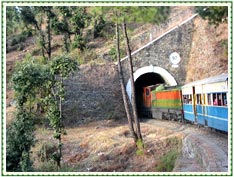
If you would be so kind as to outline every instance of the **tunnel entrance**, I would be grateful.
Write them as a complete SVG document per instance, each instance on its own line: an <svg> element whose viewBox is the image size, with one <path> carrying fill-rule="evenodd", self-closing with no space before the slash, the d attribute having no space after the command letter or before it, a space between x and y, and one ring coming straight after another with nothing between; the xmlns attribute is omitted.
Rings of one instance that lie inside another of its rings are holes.
<svg viewBox="0 0 234 177"><path fill-rule="evenodd" d="M135 81L135 85L136 101L137 106L138 114L140 117L144 116L143 111L143 87L144 87L157 84L165 83L165 81L160 74L155 73L151 72L153 73L147 73L142 75Z"/></svg>
<svg viewBox="0 0 234 177"><path fill-rule="evenodd" d="M141 112L140 109L142 105L142 101L143 99L142 95L143 91L143 87L157 84L162 83L164 83L168 85L169 86L176 86L177 84L176 80L175 79L168 71L163 68L157 66L149 65L150 66L145 66L138 69L134 72L134 82L136 93L136 98L137 108L139 116L141 116ZM131 84L130 79L129 79L126 86L126 91L130 101L131 103Z"/></svg>

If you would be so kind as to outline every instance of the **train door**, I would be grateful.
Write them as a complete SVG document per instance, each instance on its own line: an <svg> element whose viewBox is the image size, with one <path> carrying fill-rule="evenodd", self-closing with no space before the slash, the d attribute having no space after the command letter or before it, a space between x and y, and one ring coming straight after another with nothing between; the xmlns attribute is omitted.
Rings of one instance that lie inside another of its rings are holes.
<svg viewBox="0 0 234 177"><path fill-rule="evenodd" d="M150 91L148 87L144 87L143 90L144 90L143 93L143 103L144 107L150 107Z"/></svg>
<svg viewBox="0 0 234 177"><path fill-rule="evenodd" d="M204 125L207 126L207 117L208 111L207 107L208 103L208 98L207 94L203 94L203 111L204 121Z"/></svg>
<svg viewBox="0 0 234 177"><path fill-rule="evenodd" d="M197 122L197 117L196 104L196 97L195 86L193 86L192 89L192 98L193 96L192 100L193 110L194 118L194 122Z"/></svg>

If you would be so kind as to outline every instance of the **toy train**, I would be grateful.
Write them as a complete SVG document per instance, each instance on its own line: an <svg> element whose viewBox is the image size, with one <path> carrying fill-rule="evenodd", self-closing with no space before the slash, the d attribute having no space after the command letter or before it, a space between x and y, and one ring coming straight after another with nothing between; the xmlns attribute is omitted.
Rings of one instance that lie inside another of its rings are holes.
<svg viewBox="0 0 234 177"><path fill-rule="evenodd" d="M149 86L143 88L143 106L141 111L146 115L153 118L183 121L189 121L196 124L206 126L221 131L228 132L228 74L223 74L216 76L201 80L184 85L180 87L167 87L161 84Z"/></svg>

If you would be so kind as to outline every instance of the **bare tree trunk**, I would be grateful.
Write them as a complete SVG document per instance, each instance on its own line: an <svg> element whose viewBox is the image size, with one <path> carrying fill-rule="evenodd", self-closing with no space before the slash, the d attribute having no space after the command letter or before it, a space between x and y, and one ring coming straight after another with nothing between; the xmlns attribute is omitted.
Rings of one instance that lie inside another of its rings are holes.
<svg viewBox="0 0 234 177"><path fill-rule="evenodd" d="M48 43L47 52L48 58L51 59L51 14L49 13L51 13L49 9L47 12L47 39Z"/></svg>
<svg viewBox="0 0 234 177"><path fill-rule="evenodd" d="M127 33L125 20L123 20L122 26L125 38L125 43L127 51L129 63L130 78L131 86L132 95L131 96L131 100L133 111L133 115L135 124L135 128L138 140L142 141L143 143L143 141L140 128L140 124L138 118L137 108L136 104L135 89L133 73L133 69L132 62L131 52L129 44L129 41Z"/></svg>
<svg viewBox="0 0 234 177"><path fill-rule="evenodd" d="M59 117L60 115L59 120L59 125L58 130L59 128L58 134L59 132L58 145L58 153L57 166L60 170L61 166L61 162L62 154L62 138L61 140L62 136L61 138L62 134L62 98L60 95L59 100L59 110L60 114ZM63 88L63 77L61 77L61 82Z"/></svg>
<svg viewBox="0 0 234 177"><path fill-rule="evenodd" d="M116 41L117 57L118 67L119 79L120 81L122 94L125 108L126 114L127 114L128 124L130 131L131 134L133 138L135 143L137 142L137 136L134 130L132 117L131 117L129 105L128 103L126 90L124 86L124 81L122 69L120 61L120 54L119 50L120 52L119 45L119 29L117 21L116 24Z"/></svg>

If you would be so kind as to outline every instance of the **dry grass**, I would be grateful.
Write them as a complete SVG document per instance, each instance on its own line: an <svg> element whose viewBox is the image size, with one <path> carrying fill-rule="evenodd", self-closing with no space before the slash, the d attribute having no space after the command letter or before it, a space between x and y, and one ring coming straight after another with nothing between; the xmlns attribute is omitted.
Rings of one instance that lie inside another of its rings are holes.
<svg viewBox="0 0 234 177"><path fill-rule="evenodd" d="M63 137L63 166L69 167L70 170L79 172L81 171L85 172L90 171L114 172L112 171L138 172L157 171L156 168L160 163L160 158L173 149L180 149L181 143L182 135L166 129L142 123L142 132L144 140L145 148L143 151L142 155L136 155L137 150L128 130L127 124L108 120L110 121L101 121L90 123L80 127L67 129L67 135ZM44 129L38 129L36 135L38 142L33 151L34 162L36 169L42 170L40 168L44 162L39 162L37 154L43 144L54 141L50 138L52 135L52 131Z"/></svg>

